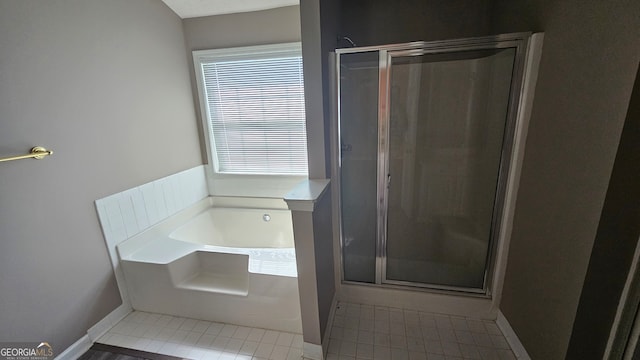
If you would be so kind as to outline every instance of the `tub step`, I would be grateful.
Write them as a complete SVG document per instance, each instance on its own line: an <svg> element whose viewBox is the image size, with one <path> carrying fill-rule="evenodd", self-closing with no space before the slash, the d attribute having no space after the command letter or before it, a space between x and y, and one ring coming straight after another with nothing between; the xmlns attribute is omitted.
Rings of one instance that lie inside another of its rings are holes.
<svg viewBox="0 0 640 360"><path fill-rule="evenodd" d="M209 292L231 295L244 296L248 296L249 285L248 276L244 275L245 274L237 276L216 274L217 273L202 272L193 277L178 284L177 287L184 289Z"/></svg>

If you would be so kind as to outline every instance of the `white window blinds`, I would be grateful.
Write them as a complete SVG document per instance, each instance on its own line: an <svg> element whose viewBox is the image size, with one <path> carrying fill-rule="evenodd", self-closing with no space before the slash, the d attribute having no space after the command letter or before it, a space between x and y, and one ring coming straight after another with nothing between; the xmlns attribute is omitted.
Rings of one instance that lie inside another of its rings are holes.
<svg viewBox="0 0 640 360"><path fill-rule="evenodd" d="M199 52L193 54L200 68L201 98L205 104L212 152L216 172L226 174L307 175L307 151L302 62L299 43L281 45Z"/></svg>

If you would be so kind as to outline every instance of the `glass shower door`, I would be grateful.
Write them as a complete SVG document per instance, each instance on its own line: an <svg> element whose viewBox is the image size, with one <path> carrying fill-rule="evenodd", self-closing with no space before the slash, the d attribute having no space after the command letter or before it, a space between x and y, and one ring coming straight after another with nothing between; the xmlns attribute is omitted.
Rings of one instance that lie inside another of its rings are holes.
<svg viewBox="0 0 640 360"><path fill-rule="evenodd" d="M384 286L405 286L490 295L492 275L510 166L525 60L530 34L522 33L475 38L336 49L338 108L335 174L339 189L338 195L342 272L343 282Z"/></svg>
<svg viewBox="0 0 640 360"><path fill-rule="evenodd" d="M378 129L377 125L378 113L378 51L342 55L339 67L339 84L340 116L339 129L340 149L339 154L341 193L341 231L343 258L343 275L345 280L368 283L376 283L377 239L377 225L378 221L377 202L377 163Z"/></svg>
<svg viewBox="0 0 640 360"><path fill-rule="evenodd" d="M495 220L499 216L501 167L508 166L509 151L504 148L509 124L507 120L516 52L514 46L497 49L460 50L434 52L413 50L388 52L387 62L388 76L386 119L382 136L386 136L387 157L383 165L388 180L385 197L386 211L383 216L386 227L383 252L383 283L484 292L486 274Z"/></svg>

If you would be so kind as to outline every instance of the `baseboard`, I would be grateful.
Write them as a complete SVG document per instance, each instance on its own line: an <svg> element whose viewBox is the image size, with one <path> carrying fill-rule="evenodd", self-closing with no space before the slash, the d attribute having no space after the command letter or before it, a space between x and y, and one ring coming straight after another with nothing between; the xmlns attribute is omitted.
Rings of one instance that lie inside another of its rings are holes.
<svg viewBox="0 0 640 360"><path fill-rule="evenodd" d="M517 359L530 360L532 359L529 355L513 329L504 315L501 311L498 311L498 315L496 321L497 326L499 327L505 337Z"/></svg>
<svg viewBox="0 0 640 360"><path fill-rule="evenodd" d="M97 339L104 335L108 331L131 312L132 310L130 306L126 304L122 304L89 329L86 334L60 354L54 358L57 360L73 360L77 359L89 349Z"/></svg>
<svg viewBox="0 0 640 360"><path fill-rule="evenodd" d="M127 304L124 303L109 314L93 326L87 331L89 337L92 342L94 342L102 336L132 311L131 307Z"/></svg>
<svg viewBox="0 0 640 360"><path fill-rule="evenodd" d="M304 342L303 343L303 357L304 359L315 360L323 360L323 347L320 345Z"/></svg>
<svg viewBox="0 0 640 360"><path fill-rule="evenodd" d="M91 347L93 343L87 334L80 338L80 339L70 346L64 351L55 357L55 360L75 360L79 358L83 354Z"/></svg>

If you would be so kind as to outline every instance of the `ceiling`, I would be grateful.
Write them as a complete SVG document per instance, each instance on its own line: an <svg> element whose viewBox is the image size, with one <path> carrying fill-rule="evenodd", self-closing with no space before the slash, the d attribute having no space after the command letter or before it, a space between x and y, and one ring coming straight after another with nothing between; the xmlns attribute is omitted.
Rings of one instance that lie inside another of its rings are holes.
<svg viewBox="0 0 640 360"><path fill-rule="evenodd" d="M188 18L224 14L263 10L299 4L299 0L161 0L182 18Z"/></svg>

